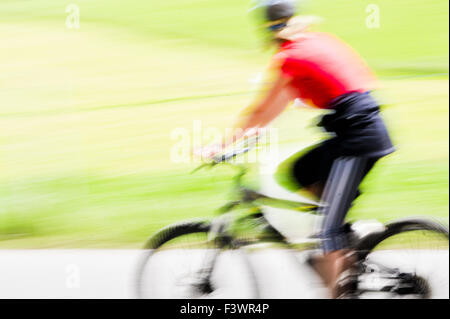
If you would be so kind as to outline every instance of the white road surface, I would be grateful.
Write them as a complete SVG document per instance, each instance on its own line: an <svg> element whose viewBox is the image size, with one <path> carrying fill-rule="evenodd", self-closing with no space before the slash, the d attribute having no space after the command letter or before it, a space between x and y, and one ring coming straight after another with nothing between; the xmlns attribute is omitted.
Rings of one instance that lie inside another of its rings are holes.
<svg viewBox="0 0 450 319"><path fill-rule="evenodd" d="M138 257L141 251L133 250L1 250L0 255L0 298L134 298L134 273ZM304 264L297 262L289 252L278 250L261 250L252 253L250 259L258 279L262 298L327 298L326 291L312 270ZM381 252L378 257L385 261L393 262L397 265L408 264L408 260L404 256L413 256L412 260L422 260L422 270L432 274L433 298L448 298L449 266L448 251L428 252L418 257L412 254L401 254L397 252ZM246 281L239 265L231 258L224 258L221 265L222 271L226 270L231 276L227 281L230 289L229 293L216 297L245 297ZM168 253L164 264L183 268L186 264L177 258L175 253ZM163 271L159 277L160 283L169 289L171 280L162 262L160 267ZM304 256L299 255L300 262ZM381 296L370 296L375 299Z"/></svg>

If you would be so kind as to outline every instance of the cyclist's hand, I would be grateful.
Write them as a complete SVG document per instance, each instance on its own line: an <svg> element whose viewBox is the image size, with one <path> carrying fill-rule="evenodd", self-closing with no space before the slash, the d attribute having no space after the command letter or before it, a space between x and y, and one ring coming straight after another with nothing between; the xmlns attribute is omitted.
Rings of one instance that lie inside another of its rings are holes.
<svg viewBox="0 0 450 319"><path fill-rule="evenodd" d="M196 148L193 150L193 154L198 157L199 157L204 160L210 159L214 157L216 155L222 152L223 152L223 146L220 144L212 144L210 145Z"/></svg>

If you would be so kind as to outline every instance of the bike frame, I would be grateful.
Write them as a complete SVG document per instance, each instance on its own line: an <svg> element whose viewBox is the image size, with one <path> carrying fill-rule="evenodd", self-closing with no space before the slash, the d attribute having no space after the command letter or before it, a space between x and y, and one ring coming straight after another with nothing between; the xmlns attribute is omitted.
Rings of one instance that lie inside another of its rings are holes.
<svg viewBox="0 0 450 319"><path fill-rule="evenodd" d="M232 166L231 167L238 170L238 173L233 177L234 187L239 198L238 200L227 203L226 205L219 209L219 213L225 213L240 206L255 206L259 207L264 206L268 206L278 208L283 208L303 212L316 213L320 205L307 202L295 201L277 198L268 196L246 187L242 186L242 179L246 174L248 170L246 166L241 164L233 164L232 161L236 156L247 153L257 145L258 137L253 137L255 138L245 140L245 146L241 148L237 148L227 153L214 157L211 162L202 164L192 172L195 172L205 167L212 167L219 164Z"/></svg>
<svg viewBox="0 0 450 319"><path fill-rule="evenodd" d="M241 247L252 243L235 241L231 244L233 235L228 233L231 224L236 223L238 224L244 221L259 219L259 223L266 226L264 240L257 238L257 243L268 242L286 245L291 248L299 243L291 243L277 230L272 225L264 216L263 207L279 208L304 213L318 215L319 211L320 205L307 202L289 200L272 197L266 195L244 186L242 181L249 169L243 164L234 164L232 161L236 156L247 153L257 145L258 137L244 141L244 146L233 150L227 153L214 157L211 162L202 164L192 172L194 172L205 167L213 167L219 164L223 165L227 165L238 171L233 178L233 186L237 199L229 202L218 209L217 213L222 216L213 220L214 230L211 236L217 238L222 242L223 246L234 246ZM301 243L301 246L307 245L308 248L312 248L311 243L317 248L318 238L310 238ZM244 208L245 212L241 214L237 214L231 211Z"/></svg>

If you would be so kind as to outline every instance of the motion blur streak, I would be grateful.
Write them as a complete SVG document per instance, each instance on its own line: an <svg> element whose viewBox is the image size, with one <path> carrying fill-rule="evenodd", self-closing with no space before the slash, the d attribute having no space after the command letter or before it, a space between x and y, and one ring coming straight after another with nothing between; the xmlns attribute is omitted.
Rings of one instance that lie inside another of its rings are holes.
<svg viewBox="0 0 450 319"><path fill-rule="evenodd" d="M230 170L220 169L189 174L197 163L174 163L170 161L170 152L175 143L170 134L176 128L191 129L193 121L201 119L206 127L226 128L230 126L239 110L250 102L256 92L252 81L267 63L270 52L262 51L260 41L247 15L249 3L241 0L173 0L169 1L145 0L74 0L75 7L66 8L67 2L45 0L0 1L0 60L2 64L0 75L0 246L4 249L67 248L139 248L146 238L162 227L177 221L194 217L210 217L227 198L230 185ZM363 186L371 191L356 202L349 215L349 219L376 219L384 222L411 215L433 216L448 223L449 195L448 15L448 0L378 0L374 8L365 1L337 1L313 0L305 12L323 17L325 21L317 28L335 33L356 48L381 79L382 87L375 94L384 104L383 113L398 151L385 159L368 177ZM313 109L297 110L290 108L273 125L279 128L280 149L292 148L292 144L311 144L323 138L325 134L309 125L321 112ZM52 275L44 266L52 263L60 251L31 252L0 251L0 257L39 261L42 281ZM86 297L129 297L124 282L113 295L99 288L98 295L75 295ZM13 263L8 268L16 282L26 278L26 268L15 268ZM59 297L74 296L56 288L40 297ZM252 164L249 184L259 185L258 167ZM116 263L113 257L111 263L99 264L104 270ZM132 250L121 252L127 258L134 258ZM14 291L9 296L21 297L20 291ZM118 271L122 273L129 266L124 264ZM31 292L26 297L38 297Z"/></svg>

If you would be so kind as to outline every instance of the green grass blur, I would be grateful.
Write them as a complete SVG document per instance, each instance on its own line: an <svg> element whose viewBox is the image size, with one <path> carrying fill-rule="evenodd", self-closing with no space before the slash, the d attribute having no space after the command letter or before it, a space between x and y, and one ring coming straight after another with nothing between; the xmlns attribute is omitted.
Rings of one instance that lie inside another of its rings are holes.
<svg viewBox="0 0 450 319"><path fill-rule="evenodd" d="M70 1L34 0L6 0L0 2L0 59L2 65L0 76L0 248L77 247L137 247L157 229L175 221L198 216L212 216L215 209L227 199L231 172L224 168L189 175L195 165L170 162L170 152L175 142L170 136L173 129L179 127L191 130L193 120L202 120L205 126L224 128L230 126L238 110L250 102L255 88L248 80L264 68L271 53L262 50L247 14L248 2L240 0L128 0L75 0L81 11L80 29L66 29L66 7ZM367 29L365 22L367 1L315 1L309 1L308 12L325 17L321 30L334 32L360 51L381 78L383 86L377 94L385 104L384 113L398 151L381 161L365 182L366 195L360 198L349 215L349 219L370 218L385 221L412 215L426 215L448 218L448 179L449 175L448 128L448 1L380 0L380 29ZM281 141L312 143L324 136L319 130L308 126L319 111L289 109L273 124L280 128Z"/></svg>

